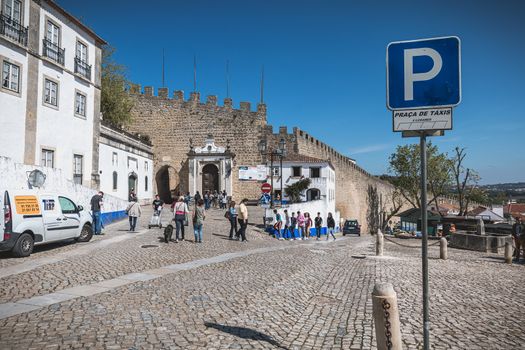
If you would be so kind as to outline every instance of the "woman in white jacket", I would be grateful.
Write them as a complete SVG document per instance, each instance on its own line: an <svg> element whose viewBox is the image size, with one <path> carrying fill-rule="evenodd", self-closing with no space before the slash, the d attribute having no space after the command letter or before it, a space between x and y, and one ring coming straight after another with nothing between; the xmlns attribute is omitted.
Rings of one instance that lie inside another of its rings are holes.
<svg viewBox="0 0 525 350"><path fill-rule="evenodd" d="M141 208L137 201L136 196L128 205L127 210L126 210L129 217L130 229L129 231L134 232L136 227L137 220L141 215Z"/></svg>

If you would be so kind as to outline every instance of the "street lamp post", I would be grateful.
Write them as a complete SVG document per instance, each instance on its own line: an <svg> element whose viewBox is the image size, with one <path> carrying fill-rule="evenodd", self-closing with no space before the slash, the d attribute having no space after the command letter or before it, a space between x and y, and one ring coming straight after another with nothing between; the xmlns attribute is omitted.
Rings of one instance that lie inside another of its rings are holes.
<svg viewBox="0 0 525 350"><path fill-rule="evenodd" d="M286 147L286 141L281 137L278 148L274 150L268 149L267 141L268 140L264 139L260 141L258 147L261 155L265 156L265 162L266 160L266 156L270 155L270 160L271 192L270 205L272 209L274 206L274 197L273 174L274 174L273 169L274 158L275 156L279 157L280 163L280 175L281 179L280 183L281 197L281 204L282 202L283 194L282 159L286 156L287 152Z"/></svg>

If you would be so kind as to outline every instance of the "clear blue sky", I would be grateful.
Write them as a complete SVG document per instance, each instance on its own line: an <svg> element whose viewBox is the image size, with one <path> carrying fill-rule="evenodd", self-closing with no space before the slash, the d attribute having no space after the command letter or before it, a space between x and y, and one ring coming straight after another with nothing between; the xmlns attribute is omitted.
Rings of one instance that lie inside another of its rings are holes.
<svg viewBox="0 0 525 350"><path fill-rule="evenodd" d="M454 110L454 130L432 140L443 151L451 152L456 145L468 148L467 165L477 170L485 183L525 181L525 10L525 1L465 1L451 0L429 1L274 1L217 1L213 0L173 1L96 0L86 1L60 0L61 5L88 25L117 49L116 60L128 67L130 79L140 85L162 86L161 64L163 47L166 59L166 84L171 90L182 89L188 95L193 89L193 55L197 57L198 89L203 97L210 94L218 95L220 102L226 96L225 61L230 60L231 94L236 107L240 101L258 102L261 65L265 66L265 101L268 107L268 120L276 129L279 125L298 126L333 146L342 153L353 158L370 173L379 174L386 172L389 156L398 144L413 143L419 139L403 139L392 131L391 113L385 107L385 52L387 44L392 41L454 35L462 39L462 103Z"/></svg>

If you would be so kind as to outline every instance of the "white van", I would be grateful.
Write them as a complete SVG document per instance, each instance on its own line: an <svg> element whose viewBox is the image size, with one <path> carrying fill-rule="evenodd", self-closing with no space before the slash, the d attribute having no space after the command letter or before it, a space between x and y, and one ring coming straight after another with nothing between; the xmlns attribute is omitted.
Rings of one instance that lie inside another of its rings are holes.
<svg viewBox="0 0 525 350"><path fill-rule="evenodd" d="M54 193L46 193L33 190L0 190L0 209L3 214L0 218L0 251L11 251L15 256L20 257L28 256L32 253L34 245L71 239L81 242L88 242L92 237L92 218L90 214L66 196Z"/></svg>

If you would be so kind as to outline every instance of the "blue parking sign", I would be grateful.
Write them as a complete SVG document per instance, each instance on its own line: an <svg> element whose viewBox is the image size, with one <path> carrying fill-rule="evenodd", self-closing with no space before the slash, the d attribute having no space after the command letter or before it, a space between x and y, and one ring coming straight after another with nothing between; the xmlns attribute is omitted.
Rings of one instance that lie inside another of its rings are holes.
<svg viewBox="0 0 525 350"><path fill-rule="evenodd" d="M461 74L460 51L460 41L458 37L443 37L437 38L409 41L393 42L388 45L387 50L387 107L391 110L402 110L407 109L456 106L461 100Z"/></svg>

